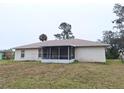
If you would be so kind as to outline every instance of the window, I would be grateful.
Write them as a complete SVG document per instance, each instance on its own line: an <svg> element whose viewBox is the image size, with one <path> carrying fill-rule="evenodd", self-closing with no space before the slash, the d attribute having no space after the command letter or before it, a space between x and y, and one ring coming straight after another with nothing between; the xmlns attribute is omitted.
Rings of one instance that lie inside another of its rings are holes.
<svg viewBox="0 0 124 93"><path fill-rule="evenodd" d="M38 49L38 57L42 57L42 53L41 49Z"/></svg>
<svg viewBox="0 0 124 93"><path fill-rule="evenodd" d="M25 51L23 50L21 50L21 58L24 58L25 54Z"/></svg>

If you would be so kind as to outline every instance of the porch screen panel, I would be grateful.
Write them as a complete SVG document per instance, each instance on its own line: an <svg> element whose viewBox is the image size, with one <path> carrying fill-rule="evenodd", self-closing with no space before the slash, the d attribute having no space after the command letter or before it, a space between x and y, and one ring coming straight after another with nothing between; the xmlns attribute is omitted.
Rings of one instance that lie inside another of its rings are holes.
<svg viewBox="0 0 124 93"><path fill-rule="evenodd" d="M60 59L68 59L68 47L60 47Z"/></svg>
<svg viewBox="0 0 124 93"><path fill-rule="evenodd" d="M58 59L58 47L52 47L51 50L51 59Z"/></svg>
<svg viewBox="0 0 124 93"><path fill-rule="evenodd" d="M43 48L43 59L49 59L50 57L50 48Z"/></svg>
<svg viewBox="0 0 124 93"><path fill-rule="evenodd" d="M70 48L69 46L69 59L74 59L75 57L74 58L75 52L74 48L75 50L75 48L71 46Z"/></svg>
<svg viewBox="0 0 124 93"><path fill-rule="evenodd" d="M75 59L75 47L73 47L72 50L72 55L73 53L72 58Z"/></svg>

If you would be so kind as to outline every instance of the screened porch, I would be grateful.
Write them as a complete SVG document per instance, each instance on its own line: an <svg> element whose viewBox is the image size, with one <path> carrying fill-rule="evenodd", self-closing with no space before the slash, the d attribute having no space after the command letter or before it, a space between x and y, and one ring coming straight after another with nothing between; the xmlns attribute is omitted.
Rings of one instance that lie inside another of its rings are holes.
<svg viewBox="0 0 124 93"><path fill-rule="evenodd" d="M52 47L44 47L42 48L43 52L42 51L43 55L42 53L42 59L64 59L68 60L75 59L75 48L72 46L54 46Z"/></svg>

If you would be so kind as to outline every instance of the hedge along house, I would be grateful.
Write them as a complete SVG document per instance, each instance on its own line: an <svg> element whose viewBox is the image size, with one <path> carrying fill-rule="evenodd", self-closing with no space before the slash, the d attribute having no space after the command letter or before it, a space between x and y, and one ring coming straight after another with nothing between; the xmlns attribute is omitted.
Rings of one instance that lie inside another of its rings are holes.
<svg viewBox="0 0 124 93"><path fill-rule="evenodd" d="M71 39L69 40L52 40L41 42L30 44L22 46L20 46L15 48L15 60L21 61L22 60L40 60L44 63L70 63L74 61L75 60L77 60L81 62L106 62L105 52L105 48L109 45L107 44L106 44L90 41L78 39Z"/></svg>

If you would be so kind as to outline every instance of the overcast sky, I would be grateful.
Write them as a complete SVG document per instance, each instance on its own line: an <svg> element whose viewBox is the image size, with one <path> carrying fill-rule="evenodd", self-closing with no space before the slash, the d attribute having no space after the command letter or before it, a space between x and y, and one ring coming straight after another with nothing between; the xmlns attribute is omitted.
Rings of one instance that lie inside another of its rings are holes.
<svg viewBox="0 0 124 93"><path fill-rule="evenodd" d="M43 33L47 34L49 40L54 39L55 39L53 35L53 34L62 32L58 28L59 24L62 22L66 22L72 25L72 31L74 34L76 38L84 39L88 40L97 41L97 39L101 39L102 37L102 31L107 30L111 30L113 25L111 22L115 17L115 16L112 12L113 7L115 3L119 3L123 4L122 1L124 0L0 0L0 50L2 49L6 49L21 45L35 42L39 42L39 38L38 40L39 35Z"/></svg>

